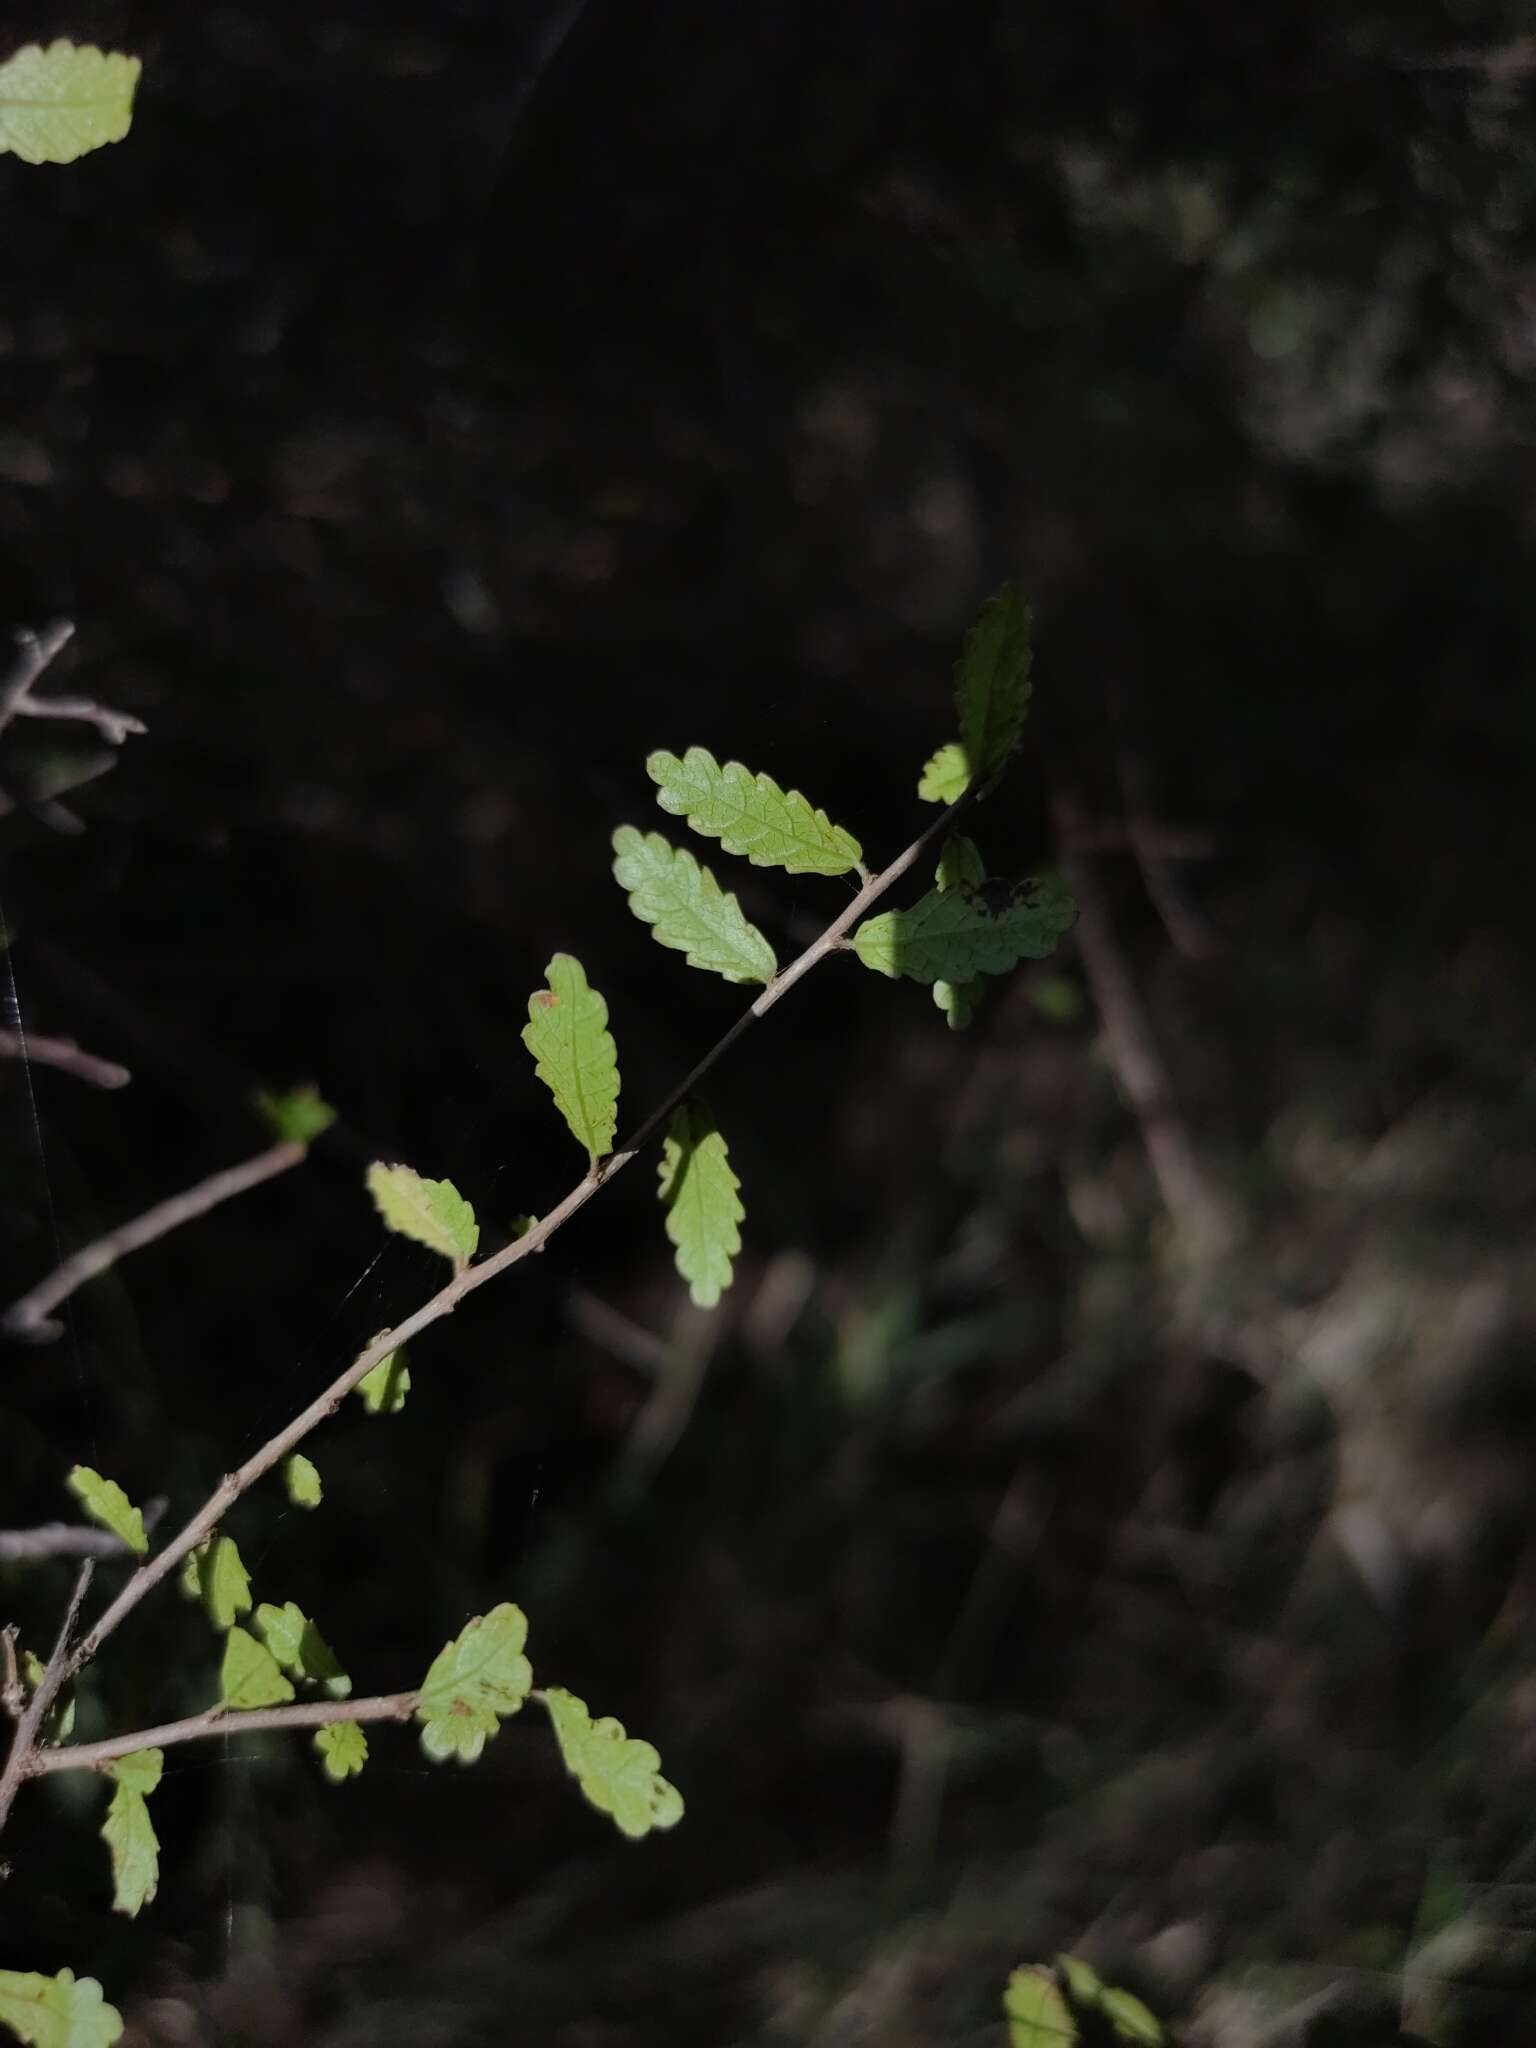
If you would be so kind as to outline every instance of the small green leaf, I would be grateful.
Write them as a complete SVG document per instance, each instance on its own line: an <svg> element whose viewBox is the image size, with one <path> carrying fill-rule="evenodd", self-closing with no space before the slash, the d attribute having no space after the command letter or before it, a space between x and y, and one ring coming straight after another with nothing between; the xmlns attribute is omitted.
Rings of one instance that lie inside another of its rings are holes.
<svg viewBox="0 0 1536 2048"><path fill-rule="evenodd" d="M957 700L960 716L960 744L971 774L984 785L994 781L1018 744L1031 688L1031 617L1016 588L1008 583L986 605L966 639L957 673Z"/></svg>
<svg viewBox="0 0 1536 2048"><path fill-rule="evenodd" d="M366 1178L367 1188L386 1226L392 1231L423 1245L449 1260L461 1272L473 1257L480 1236L472 1208L448 1180L428 1180L406 1166L376 1162L369 1167Z"/></svg>
<svg viewBox="0 0 1536 2048"><path fill-rule="evenodd" d="M503 1602L484 1616L476 1617L441 1651L428 1670L415 1715L424 1724L421 1742L424 1753L437 1762L455 1756L467 1764L479 1758L486 1739L497 1734L501 1719L519 1711L532 1683L531 1667L522 1652L527 1633L526 1617L516 1605Z"/></svg>
<svg viewBox="0 0 1536 2048"><path fill-rule="evenodd" d="M943 892L981 885L988 878L985 864L974 841L965 835L955 834L946 839L936 871L935 886Z"/></svg>
<svg viewBox="0 0 1536 2048"><path fill-rule="evenodd" d="M658 786L658 800L664 811L683 817L700 835L718 839L726 852L747 857L753 865L779 867L791 872L838 876L856 867L863 856L858 842L797 791L784 791L767 773L754 774L735 760L721 766L705 748L694 746L681 758L663 750L651 753L646 762L647 773Z"/></svg>
<svg viewBox="0 0 1536 2048"><path fill-rule="evenodd" d="M360 1774L368 1758L368 1745L364 1730L356 1722L342 1721L323 1726L316 1731L313 1741L327 1775L338 1784L349 1776Z"/></svg>
<svg viewBox="0 0 1536 2048"><path fill-rule="evenodd" d="M285 1484L290 1502L296 1506L310 1509L319 1506L323 1498L323 1487L318 1469L308 1457L300 1453L293 1453L285 1460L283 1468Z"/></svg>
<svg viewBox="0 0 1536 2048"><path fill-rule="evenodd" d="M178 1584L185 1597L200 1601L215 1629L228 1630L239 1615L248 1612L251 1606L250 1580L234 1539L220 1534L195 1547L184 1562Z"/></svg>
<svg viewBox="0 0 1536 2048"><path fill-rule="evenodd" d="M114 1880L114 1909L132 1918L154 1897L158 1884L158 1842L147 1808L147 1797L159 1785L163 1763L163 1751L153 1748L130 1753L103 1766L107 1775L117 1783L101 1833L110 1850Z"/></svg>
<svg viewBox="0 0 1536 2048"><path fill-rule="evenodd" d="M738 1197L739 1183L730 1165L725 1141L701 1107L685 1105L673 1115L659 1170L659 1196L666 1209L666 1234L676 1249L676 1269L689 1284L691 1298L698 1307L713 1308L732 1278L732 1261L740 1249L739 1227L745 1212Z"/></svg>
<svg viewBox="0 0 1536 2048"><path fill-rule="evenodd" d="M681 1819L685 1808L680 1794L659 1772L659 1753L647 1742L627 1736L622 1724L609 1716L594 1722L584 1702L562 1688L546 1688L539 1695L549 1714L566 1767L591 1805L610 1816L623 1834L636 1840L654 1829L669 1829Z"/></svg>
<svg viewBox="0 0 1536 2048"><path fill-rule="evenodd" d="M411 1385L411 1376L406 1361L406 1353L403 1347L387 1354L363 1378L354 1390L371 1414L395 1414L402 1409Z"/></svg>
<svg viewBox="0 0 1536 2048"><path fill-rule="evenodd" d="M613 834L615 878L628 893L630 908L640 920L652 926L658 944L683 952L689 965L718 974L732 983L768 982L776 971L777 961L770 943L744 916L734 895L722 890L709 870L700 866L688 850L672 847L660 833L644 834L626 825Z"/></svg>
<svg viewBox="0 0 1536 2048"><path fill-rule="evenodd" d="M957 802L969 783L969 768L963 748L956 742L949 742L939 748L925 765L918 787L919 799L947 806Z"/></svg>
<svg viewBox="0 0 1536 2048"><path fill-rule="evenodd" d="M307 1147L335 1122L336 1111L324 1101L311 1083L282 1093L258 1091L255 1100L258 1111L279 1139Z"/></svg>
<svg viewBox="0 0 1536 2048"><path fill-rule="evenodd" d="M944 1014L950 1030L958 1031L967 1028L972 1022L985 996L985 983L979 978L957 983L939 980L931 984L934 1003Z"/></svg>
<svg viewBox="0 0 1536 2048"><path fill-rule="evenodd" d="M105 144L122 140L131 126L134 95L141 71L140 59L58 39L46 48L31 43L0 65L0 152L14 153L29 163L67 163Z"/></svg>
<svg viewBox="0 0 1536 2048"><path fill-rule="evenodd" d="M571 955L555 954L546 968L547 987L532 994L528 1006L529 1022L520 1035L535 1061L537 1076L546 1084L575 1139L585 1148L592 1164L613 1150L620 1085L615 1041L607 1028L608 1010L604 998L589 985L582 964Z"/></svg>
<svg viewBox="0 0 1536 2048"><path fill-rule="evenodd" d="M228 1631L220 1677L220 1704L234 1709L251 1709L291 1702L294 1697L294 1688L281 1671L271 1651L242 1628L235 1626Z"/></svg>
<svg viewBox="0 0 1536 2048"><path fill-rule="evenodd" d="M30 2048L112 2048L122 2037L124 2024L118 2010L104 2002L101 1984L91 1977L76 1979L72 1971L64 1969L51 1978L35 1973L0 1970L0 2021Z"/></svg>
<svg viewBox="0 0 1536 2048"><path fill-rule="evenodd" d="M79 1501L90 1519L111 1532L128 1548L141 1557L147 1554L149 1546L141 1511L133 1506L120 1486L87 1467L77 1465L67 1476L66 1485Z"/></svg>
<svg viewBox="0 0 1536 2048"><path fill-rule="evenodd" d="M1147 2006L1132 1994L1118 1987L1106 1987L1100 1996L1099 2009L1108 2021L1117 2037L1140 2048L1163 2048L1168 2039L1166 2031Z"/></svg>
<svg viewBox="0 0 1536 2048"><path fill-rule="evenodd" d="M293 1675L322 1685L332 1698L348 1698L353 1685L315 1625L294 1602L288 1602L281 1608L265 1602L256 1609L255 1620L263 1640L280 1666Z"/></svg>
<svg viewBox="0 0 1536 2048"><path fill-rule="evenodd" d="M1038 1967L1016 1969L1010 1976L1003 2002L1009 2025L1010 2048L1062 2048L1079 2040L1079 2029L1051 1972Z"/></svg>
<svg viewBox="0 0 1536 2048"><path fill-rule="evenodd" d="M863 922L852 935L852 947L864 965L892 977L903 975L922 982L971 980L980 974L1004 974L1021 959L1046 957L1075 919L1076 906L1057 882L1047 880L1020 885L1010 905L998 912L989 911L979 899L959 891L934 890L909 909L885 912Z"/></svg>

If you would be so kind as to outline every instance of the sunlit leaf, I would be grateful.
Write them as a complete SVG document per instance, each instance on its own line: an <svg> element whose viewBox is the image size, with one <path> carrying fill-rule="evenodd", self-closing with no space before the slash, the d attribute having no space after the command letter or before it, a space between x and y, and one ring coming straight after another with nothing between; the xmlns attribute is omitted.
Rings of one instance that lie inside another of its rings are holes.
<svg viewBox="0 0 1536 2048"><path fill-rule="evenodd" d="M159 1785L164 1755L158 1748L137 1751L107 1763L103 1770L117 1783L101 1833L110 1850L114 1883L114 1909L132 1918L154 1897L158 1884L158 1842L147 1808L147 1797Z"/></svg>
<svg viewBox="0 0 1536 2048"><path fill-rule="evenodd" d="M422 1749L437 1762L455 1756L467 1764L479 1758L487 1738L496 1735L502 1719L520 1710L532 1683L531 1666L522 1653L527 1634L527 1619L517 1605L503 1602L484 1616L475 1617L434 1659L422 1687L415 1716L423 1723Z"/></svg>
<svg viewBox="0 0 1536 2048"><path fill-rule="evenodd" d="M963 748L956 742L949 742L939 748L925 765L918 787L919 798L947 806L958 801L969 783L969 768Z"/></svg>
<svg viewBox="0 0 1536 2048"><path fill-rule="evenodd" d="M1004 974L1021 959L1047 957L1076 917L1076 906L1057 882L1043 881L1022 884L1007 907L994 913L977 897L958 891L933 890L910 909L885 912L863 922L852 935L852 948L867 967L892 977L905 976L923 982L964 982L982 974Z"/></svg>
<svg viewBox="0 0 1536 2048"><path fill-rule="evenodd" d="M614 876L627 892L633 914L653 927L653 935L662 946L683 952L689 965L719 974L732 983L768 982L776 970L776 957L767 939L745 918L734 895L722 890L709 870L701 867L687 849L674 848L660 833L645 834L627 825L614 833Z"/></svg>
<svg viewBox="0 0 1536 2048"><path fill-rule="evenodd" d="M228 1631L220 1676L221 1704L236 1709L250 1709L287 1703L294 1698L294 1688L281 1671L271 1651L242 1628L235 1626Z"/></svg>
<svg viewBox="0 0 1536 2048"><path fill-rule="evenodd" d="M973 1020L985 996L985 983L978 978L956 983L938 979L931 985L934 1003L944 1014L950 1029L958 1031L967 1028Z"/></svg>
<svg viewBox="0 0 1536 2048"><path fill-rule="evenodd" d="M293 1676L321 1684L332 1698L349 1697L353 1685L314 1623L291 1601L280 1607L265 1602L256 1608L255 1621L264 1642L279 1664Z"/></svg>
<svg viewBox="0 0 1536 2048"><path fill-rule="evenodd" d="M387 1354L360 1380L354 1390L371 1414L395 1414L402 1409L411 1385L411 1376L406 1361L406 1353L403 1347Z"/></svg>
<svg viewBox="0 0 1536 2048"><path fill-rule="evenodd" d="M701 835L717 839L728 853L744 856L755 865L779 867L791 873L843 874L856 867L862 858L860 844L797 791L786 791L765 773L754 774L738 761L719 764L708 750L695 745L680 758L660 749L647 757L646 771L658 786L658 800L664 811L683 817Z"/></svg>
<svg viewBox="0 0 1536 2048"><path fill-rule="evenodd" d="M313 1741L327 1775L338 1783L350 1776L360 1774L368 1758L368 1745L364 1729L353 1721L340 1721L323 1726L316 1731Z"/></svg>
<svg viewBox="0 0 1536 2048"><path fill-rule="evenodd" d="M13 153L30 163L67 163L105 144L121 140L129 131L141 64L138 58L60 39L45 47L29 43L0 66L0 151Z"/></svg>
<svg viewBox="0 0 1536 2048"><path fill-rule="evenodd" d="M141 1511L134 1507L121 1487L88 1467L76 1465L67 1476L66 1487L79 1501L90 1519L108 1530L139 1556L147 1555L149 1546Z"/></svg>
<svg viewBox="0 0 1536 2048"><path fill-rule="evenodd" d="M306 1508L318 1507L323 1497L323 1487L318 1469L309 1458L301 1453L293 1453L284 1462L283 1471L288 1498L294 1505Z"/></svg>
<svg viewBox="0 0 1536 2048"><path fill-rule="evenodd" d="M568 954L556 954L546 967L546 987L533 993L528 1004L529 1022L520 1035L535 1061L538 1077L547 1085L569 1129L593 1163L613 1150L620 1085L615 1041L607 1028L608 1010L604 998L590 986L580 961Z"/></svg>
<svg viewBox="0 0 1536 2048"><path fill-rule="evenodd" d="M1051 1972L1032 1966L1015 1970L1010 1977L1004 1998L1004 2008L1008 2019L1010 2048L1063 2048L1080 2040L1079 2029Z"/></svg>
<svg viewBox="0 0 1536 2048"><path fill-rule="evenodd" d="M335 1122L336 1111L322 1099L312 1083L281 1093L259 1091L255 1099L258 1110L278 1138L288 1142L308 1146Z"/></svg>
<svg viewBox="0 0 1536 2048"><path fill-rule="evenodd" d="M609 1716L593 1722L583 1701L561 1688L546 1688L539 1695L550 1716L567 1770L576 1778L584 1796L597 1809L609 1815L623 1834L636 1839L655 1829L669 1829L681 1819L685 1808L680 1792L659 1774L660 1755L650 1743L627 1736L621 1723Z"/></svg>
<svg viewBox="0 0 1536 2048"><path fill-rule="evenodd" d="M0 1970L0 2022L30 2048L114 2048L125 2028L119 2011L104 2001L101 1984L91 1977L77 1978L66 1968L51 1978L35 1973Z"/></svg>
<svg viewBox="0 0 1536 2048"><path fill-rule="evenodd" d="M221 1534L204 1541L188 1554L179 1577L179 1587L185 1596L200 1601L214 1627L226 1631L240 1614L248 1612L251 1606L250 1580L234 1540Z"/></svg>
<svg viewBox="0 0 1536 2048"><path fill-rule="evenodd" d="M979 849L971 838L962 834L952 834L945 841L935 875L935 885L939 890L946 891L978 886L986 880L987 870Z"/></svg>
<svg viewBox="0 0 1536 2048"><path fill-rule="evenodd" d="M407 1166L376 1162L369 1167L366 1178L368 1190L387 1228L423 1245L449 1260L458 1272L466 1266L477 1248L479 1232L472 1207L448 1180L428 1180Z"/></svg>
<svg viewBox="0 0 1536 2048"><path fill-rule="evenodd" d="M659 1170L659 1195L666 1209L666 1233L676 1249L676 1269L689 1284L691 1299L701 1308L713 1308L732 1278L732 1261L740 1249L739 1226L744 1217L738 1181L730 1165L725 1140L701 1107L686 1104L673 1115Z"/></svg>

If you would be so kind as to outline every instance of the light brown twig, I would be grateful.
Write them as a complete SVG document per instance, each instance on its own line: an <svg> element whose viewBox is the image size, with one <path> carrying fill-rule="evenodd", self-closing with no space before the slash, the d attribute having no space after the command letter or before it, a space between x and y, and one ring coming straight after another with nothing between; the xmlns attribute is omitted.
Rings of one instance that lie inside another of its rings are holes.
<svg viewBox="0 0 1536 2048"><path fill-rule="evenodd" d="M0 684L0 733L23 711L31 688L73 635L74 629L72 622L59 619L38 633L23 629L14 635L16 651L10 669Z"/></svg>
<svg viewBox="0 0 1536 2048"><path fill-rule="evenodd" d="M124 1542L111 1531L82 1524L56 1522L25 1529L0 1530L0 1563L37 1563L60 1557L116 1558L132 1553ZM167 1503L163 1497L147 1504L141 1513L146 1533L150 1533L163 1514Z"/></svg>
<svg viewBox="0 0 1536 2048"><path fill-rule="evenodd" d="M117 1089L131 1081L130 1071L125 1067L87 1052L71 1039L0 1030L0 1058L22 1058L34 1063L52 1066L90 1084L107 1089Z"/></svg>
<svg viewBox="0 0 1536 2048"><path fill-rule="evenodd" d="M348 1722L408 1721L421 1699L419 1690L359 1699L311 1701L289 1705L233 1711L215 1706L199 1714L124 1735L87 1743L35 1748L21 1772L23 1778L43 1776L63 1771L99 1769L102 1765L145 1748L164 1748L217 1736L295 1728L316 1728Z"/></svg>
<svg viewBox="0 0 1536 2048"><path fill-rule="evenodd" d="M91 724L111 745L120 746L128 736L145 734L148 728L140 718L86 699L62 697L36 698L24 694L14 706L14 715L75 721Z"/></svg>
<svg viewBox="0 0 1536 2048"><path fill-rule="evenodd" d="M42 1341L58 1337L63 1327L48 1314L88 1280L111 1268L121 1257L156 1240L220 1204L303 1162L308 1149L297 1141L285 1140L237 1166L219 1171L79 1249L0 1316L0 1329L13 1336Z"/></svg>
<svg viewBox="0 0 1536 2048"><path fill-rule="evenodd" d="M88 1560L80 1570L50 1658L16 1725L10 1748L0 1774L0 1830L4 1827L19 1787L29 1772L44 1722L57 1694L74 1669L69 1647L73 1630L94 1571L94 1564Z"/></svg>

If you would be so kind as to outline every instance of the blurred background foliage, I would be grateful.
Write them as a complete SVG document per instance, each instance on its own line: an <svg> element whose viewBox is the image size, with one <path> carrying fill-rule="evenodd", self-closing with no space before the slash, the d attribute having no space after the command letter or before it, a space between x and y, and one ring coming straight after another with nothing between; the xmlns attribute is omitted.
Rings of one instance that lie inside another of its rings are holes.
<svg viewBox="0 0 1536 2048"><path fill-rule="evenodd" d="M0 1964L94 1971L148 2044L856 2044L997 2044L1009 1968L1073 1946L1208 2048L1536 2039L1536 1666L1531 1502L1536 1413L1532 550L1536 36L1517 5L955 0L316 0L305 8L45 0L14 35L93 37L146 60L133 136L61 174L5 162L0 358L0 618L79 622L59 680L145 718L150 735L114 757L80 728L29 723L6 734L3 905L22 1014L134 1070L110 1095L46 1069L0 1071L0 1262L13 1297L72 1245L262 1143L250 1092L312 1078L342 1115L308 1163L86 1289L61 1344L0 1357L0 1522L52 1520L77 1457L180 1512L435 1281L430 1255L381 1241L360 1174L379 1155L457 1181L495 1242L580 1170L516 1039L550 951L576 950L610 1001L631 1114L683 1072L741 1000L652 949L607 875L612 827L653 821L644 752L698 742L805 789L881 858L911 836L917 768L947 731L949 667L981 597L1014 574L1037 606L1038 694L1023 768L977 824L995 873L1063 867L1085 905L1077 934L955 1038L923 994L832 963L743 1044L713 1093L749 1205L745 1257L725 1306L699 1316L671 1270L645 1167L419 1347L402 1418L342 1414L313 1444L328 1496L313 1518L264 1493L236 1517L260 1595L312 1610L365 1690L409 1684L464 1616L510 1596L529 1610L534 1666L656 1741L690 1808L675 1835L631 1849L573 1797L544 1731L512 1723L474 1773L429 1769L403 1736L340 1792L286 1745L175 1752L156 1802L166 1881L138 1928L109 1915L96 1787L57 1778L17 1810ZM174 1598L135 1617L81 1702L81 1729L132 1727L207 1701L216 1650ZM821 928L843 886L745 871L741 896L782 952ZM43 1637L68 1572L0 1566L5 1606Z"/></svg>

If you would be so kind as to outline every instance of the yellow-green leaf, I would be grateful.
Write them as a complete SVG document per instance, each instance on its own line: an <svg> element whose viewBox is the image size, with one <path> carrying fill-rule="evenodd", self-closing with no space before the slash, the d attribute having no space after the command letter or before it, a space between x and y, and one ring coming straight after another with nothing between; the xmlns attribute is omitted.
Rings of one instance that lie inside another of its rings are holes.
<svg viewBox="0 0 1536 2048"><path fill-rule="evenodd" d="M565 1765L592 1806L609 1815L623 1834L636 1839L655 1829L669 1829L683 1817L684 1803L678 1790L659 1774L660 1755L650 1743L627 1736L622 1724L609 1716L593 1722L584 1702L562 1688L545 1688L539 1696L549 1713Z"/></svg>
<svg viewBox="0 0 1536 2048"><path fill-rule="evenodd" d="M478 1226L471 1206L448 1180L429 1180L406 1166L376 1162L369 1167L366 1178L368 1190L387 1228L423 1245L449 1260L458 1272L464 1270L478 1246Z"/></svg>
<svg viewBox="0 0 1536 2048"><path fill-rule="evenodd" d="M282 1608L265 1602L256 1609L255 1620L263 1640L279 1664L294 1676L321 1684L332 1698L349 1697L353 1685L315 1625L294 1602L287 1602Z"/></svg>
<svg viewBox="0 0 1536 2048"><path fill-rule="evenodd" d="M521 1039L535 1060L538 1077L547 1085L569 1129L593 1163L613 1150L620 1085L615 1041L607 1028L608 1010L603 996L589 986L582 963L571 955L556 954L546 968L546 986L529 997L529 1020Z"/></svg>
<svg viewBox="0 0 1536 2048"><path fill-rule="evenodd" d="M477 1760L487 1738L496 1735L502 1719L519 1711L532 1683L531 1665L522 1653L527 1633L526 1617L516 1605L504 1602L485 1615L475 1617L434 1659L421 1690L415 1717L423 1723L422 1750L436 1762L455 1756L465 1764Z"/></svg>
<svg viewBox="0 0 1536 2048"><path fill-rule="evenodd" d="M791 872L838 876L856 867L862 858L860 844L797 791L786 791L765 773L754 774L739 762L718 763L709 751L695 745L680 758L660 749L647 758L646 771L658 786L658 800L664 811L683 817L700 835L718 839L726 852L747 857L754 865L779 867Z"/></svg>
<svg viewBox="0 0 1536 2048"><path fill-rule="evenodd" d="M739 1226L745 1214L738 1196L739 1183L730 1165L725 1141L702 1107L686 1104L673 1115L659 1170L659 1194L666 1210L665 1230L675 1249L677 1270L689 1284L691 1299L700 1307L713 1308L732 1279L732 1262L740 1248Z"/></svg>
<svg viewBox="0 0 1536 2048"><path fill-rule="evenodd" d="M1006 907L993 912L982 899L958 890L933 890L910 909L885 912L863 922L852 935L852 948L867 967L892 977L903 975L922 982L966 982L981 974L1004 974L1021 959L1046 957L1075 919L1077 907L1058 883L1049 880L1021 884Z"/></svg>
<svg viewBox="0 0 1536 2048"><path fill-rule="evenodd" d="M935 874L935 885L939 890L948 891L978 886L986 880L986 866L973 839L961 834L952 834L946 839Z"/></svg>
<svg viewBox="0 0 1536 2048"><path fill-rule="evenodd" d="M297 1506L311 1508L317 1507L323 1499L323 1487L318 1469L309 1458L301 1453L293 1453L285 1460L283 1469L286 1488L290 1502Z"/></svg>
<svg viewBox="0 0 1536 2048"><path fill-rule="evenodd" d="M125 2030L120 2013L104 2001L101 1984L91 1977L77 1979L72 1971L64 1968L51 1978L37 1973L0 1970L0 2022L29 2048L114 2048Z"/></svg>
<svg viewBox="0 0 1536 2048"><path fill-rule="evenodd" d="M1068 2048L1079 2040L1079 2029L1051 1972L1038 1967L1020 1968L1011 1974L1004 1998L1004 2008L1008 2019L1010 2048Z"/></svg>
<svg viewBox="0 0 1536 2048"><path fill-rule="evenodd" d="M0 66L0 151L13 153L30 163L68 163L101 146L123 139L131 125L134 95L142 67L138 58L60 39L45 47L29 43Z"/></svg>
<svg viewBox="0 0 1536 2048"><path fill-rule="evenodd" d="M258 1091L256 1098L257 1109L279 1139L307 1146L322 1134L335 1121L336 1111L324 1101L311 1083L281 1093Z"/></svg>
<svg viewBox="0 0 1536 2048"><path fill-rule="evenodd" d="M360 1774L368 1758L368 1744L363 1728L355 1722L341 1721L323 1726L316 1731L313 1741L327 1775L338 1784L349 1776Z"/></svg>
<svg viewBox="0 0 1536 2048"><path fill-rule="evenodd" d="M966 754L958 742L949 742L939 748L925 765L918 787L918 794L922 800L947 806L958 801L968 785L970 777Z"/></svg>
<svg viewBox="0 0 1536 2048"><path fill-rule="evenodd" d="M776 957L767 939L745 918L735 896L723 890L708 869L701 867L688 850L674 847L659 833L644 834L626 825L613 834L615 877L627 893L630 909L651 928L659 945L682 952L690 965L713 972L734 983L768 982L777 969Z"/></svg>
<svg viewBox="0 0 1536 2048"><path fill-rule="evenodd" d="M140 1556L147 1555L149 1546L141 1511L133 1505L121 1487L115 1482L104 1478L91 1468L78 1466L71 1470L66 1480L67 1489L74 1494L91 1520L110 1531L128 1548Z"/></svg>
<svg viewBox="0 0 1536 2048"><path fill-rule="evenodd" d="M234 1540L221 1534L204 1541L186 1556L178 1583L184 1596L200 1601L213 1626L227 1631L238 1616L251 1608L250 1580Z"/></svg>
<svg viewBox="0 0 1536 2048"><path fill-rule="evenodd" d="M251 1709L290 1702L294 1697L294 1688L281 1671L271 1651L242 1628L235 1626L228 1631L220 1676L220 1695L222 1705L236 1709Z"/></svg>
<svg viewBox="0 0 1536 2048"><path fill-rule="evenodd" d="M114 1882L114 1909L132 1918L154 1897L158 1883L158 1841L148 1813L147 1797L159 1785L164 1753L153 1747L111 1761L103 1768L117 1783L101 1833L110 1850Z"/></svg>
<svg viewBox="0 0 1536 2048"><path fill-rule="evenodd" d="M411 1376L406 1361L406 1353L403 1347L387 1354L362 1379L354 1390L371 1414L395 1414L402 1409L411 1385Z"/></svg>

